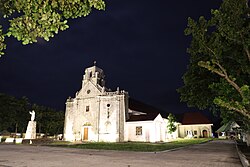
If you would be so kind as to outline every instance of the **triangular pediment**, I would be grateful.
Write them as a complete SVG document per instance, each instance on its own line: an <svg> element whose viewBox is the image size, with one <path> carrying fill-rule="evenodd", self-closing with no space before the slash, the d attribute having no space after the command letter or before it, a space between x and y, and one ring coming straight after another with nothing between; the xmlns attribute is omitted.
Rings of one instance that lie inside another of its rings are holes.
<svg viewBox="0 0 250 167"><path fill-rule="evenodd" d="M101 95L101 89L100 85L98 88L98 85L94 85L90 80L89 82L87 82L84 84L82 88L77 95L77 97L95 97L99 95Z"/></svg>
<svg viewBox="0 0 250 167"><path fill-rule="evenodd" d="M164 120L161 115L162 114L158 114L156 118L155 117L154 121L164 122Z"/></svg>

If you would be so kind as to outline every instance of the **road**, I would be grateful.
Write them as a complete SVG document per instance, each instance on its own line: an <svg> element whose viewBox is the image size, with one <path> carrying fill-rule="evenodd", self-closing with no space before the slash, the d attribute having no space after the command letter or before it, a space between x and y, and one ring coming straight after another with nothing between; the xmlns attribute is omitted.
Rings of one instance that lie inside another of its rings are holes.
<svg viewBox="0 0 250 167"><path fill-rule="evenodd" d="M156 153L150 152L138 152L116 151L84 150L80 149L64 148L40 146L14 145L6 145L4 144L0 145L0 167L242 167L236 151L235 144L231 141L223 141L219 140L217 141L213 141L206 143L195 145L171 151L157 152Z"/></svg>

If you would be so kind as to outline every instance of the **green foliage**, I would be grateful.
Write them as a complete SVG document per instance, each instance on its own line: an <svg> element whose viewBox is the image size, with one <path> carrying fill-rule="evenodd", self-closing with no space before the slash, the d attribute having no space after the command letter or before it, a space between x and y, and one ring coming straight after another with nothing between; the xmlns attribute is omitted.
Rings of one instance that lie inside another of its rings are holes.
<svg viewBox="0 0 250 167"><path fill-rule="evenodd" d="M0 0L0 18L8 19L10 23L7 32L3 32L2 26L0 24L0 55L2 55L5 48L4 40L4 36L11 36L15 37L18 41L22 41L23 45L37 42L37 38L42 38L47 41L61 30L61 31L65 30L70 27L67 24L67 20L76 18L81 17L85 17L91 13L92 8L100 10L105 10L105 4L103 0Z"/></svg>
<svg viewBox="0 0 250 167"><path fill-rule="evenodd" d="M4 43L5 38L2 31L2 27L0 24L0 56L4 54L2 51L6 48L6 45Z"/></svg>
<svg viewBox="0 0 250 167"><path fill-rule="evenodd" d="M52 135L55 134L63 133L64 112L62 111L57 111L53 109L47 107L35 105L35 104L31 106L27 98L24 97L19 99L9 96L2 94L0 94L0 132L4 130L6 130L10 132L15 132L16 130L20 133L24 133L25 132L27 127L28 121L30 121L30 116L29 111L33 109L34 109L36 113L36 117L35 120L37 123L37 132L45 133L47 134L48 133Z"/></svg>
<svg viewBox="0 0 250 167"><path fill-rule="evenodd" d="M11 96L3 95L5 94L0 94L0 131L6 130L10 132L15 132L17 126L18 128L18 132L25 132L27 125L27 117L29 117L28 108L29 110L29 103L27 99L27 98L24 97L20 99L17 99Z"/></svg>
<svg viewBox="0 0 250 167"><path fill-rule="evenodd" d="M243 100L242 101L243 105L249 105L250 103L250 90L248 85L245 85L241 87L241 89L243 96Z"/></svg>
<svg viewBox="0 0 250 167"><path fill-rule="evenodd" d="M249 88L250 84L250 11L248 5L248 0L224 0L219 9L211 10L212 17L207 21L202 15L197 22L189 17L188 22L188 26L185 31L185 34L192 36L192 40L190 46L187 51L190 55L190 63L187 71L183 77L184 83L185 85L177 90L181 95L181 101L187 102L188 105L197 107L201 109L212 108L220 108L223 117L227 119L227 114L237 120L241 119L250 120L250 92Z"/></svg>
<svg viewBox="0 0 250 167"><path fill-rule="evenodd" d="M176 148L183 147L190 145L203 143L208 141L212 139L206 138L202 138L204 139L187 139L177 140L172 142L166 143L148 143L138 142L118 143L103 143L101 142L93 143L76 144L74 145L66 143L64 144L61 143L57 144L53 144L53 146L57 146L74 148L87 149L109 150L113 150L130 151L140 151L147 152L162 151Z"/></svg>
<svg viewBox="0 0 250 167"><path fill-rule="evenodd" d="M41 106L34 104L32 107L32 109L36 111L37 130L39 134L40 133L50 134L50 135L63 133L64 119L64 112L60 111L56 111L53 109L47 107Z"/></svg>
<svg viewBox="0 0 250 167"><path fill-rule="evenodd" d="M177 127L175 124L177 122L175 116L171 113L169 114L167 120L168 118L168 125L167 126L169 134L170 133L172 133L176 131Z"/></svg>
<svg viewBox="0 0 250 167"><path fill-rule="evenodd" d="M204 109L209 108L212 103L215 96L216 92L213 91L209 89L209 85L213 84L214 82L218 80L218 77L212 74L207 70L197 65L200 60L201 60L206 57L200 57L192 56L191 54L190 63L187 72L184 74L183 78L185 85L177 90L181 95L181 101L186 102L187 102L188 106L191 107L197 107L200 109Z"/></svg>

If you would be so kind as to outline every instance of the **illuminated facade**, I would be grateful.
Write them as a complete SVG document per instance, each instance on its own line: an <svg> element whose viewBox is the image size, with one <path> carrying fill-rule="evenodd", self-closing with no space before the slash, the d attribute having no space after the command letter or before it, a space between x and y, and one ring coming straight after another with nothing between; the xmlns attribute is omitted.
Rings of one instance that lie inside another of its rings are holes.
<svg viewBox="0 0 250 167"><path fill-rule="evenodd" d="M159 113L155 113L153 117L149 114L129 109L129 100L127 91L117 89L116 91L111 91L105 87L104 73L103 70L95 66L87 68L83 77L82 86L81 90L77 92L75 98L68 98L66 102L65 122L64 131L64 140L69 141L84 141L107 142L137 141L151 141L149 142L162 141L165 139L164 132L165 125L163 119ZM131 103L135 104L135 100Z"/></svg>
<svg viewBox="0 0 250 167"><path fill-rule="evenodd" d="M153 107L132 99L128 97L128 92L122 90L110 91L112 90L105 88L104 71L95 65L85 69L85 74L83 75L82 86L80 90L76 94L74 98L69 97L66 102L66 106L64 128L64 140L73 142L78 141L110 142L138 141L145 142L153 142L166 141L170 138L185 137L188 128L192 130L192 125L185 127L178 123L177 131L171 134L168 134L167 125L167 119L163 119L160 113L160 111ZM210 134L210 128L207 132Z"/></svg>

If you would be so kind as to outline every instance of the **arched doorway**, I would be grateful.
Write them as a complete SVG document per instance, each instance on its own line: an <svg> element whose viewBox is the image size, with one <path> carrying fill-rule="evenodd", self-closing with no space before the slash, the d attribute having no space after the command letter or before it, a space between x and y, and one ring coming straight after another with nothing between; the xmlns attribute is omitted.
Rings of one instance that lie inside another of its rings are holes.
<svg viewBox="0 0 250 167"><path fill-rule="evenodd" d="M208 138L208 134L207 130L203 130L202 133L204 138Z"/></svg>

